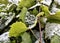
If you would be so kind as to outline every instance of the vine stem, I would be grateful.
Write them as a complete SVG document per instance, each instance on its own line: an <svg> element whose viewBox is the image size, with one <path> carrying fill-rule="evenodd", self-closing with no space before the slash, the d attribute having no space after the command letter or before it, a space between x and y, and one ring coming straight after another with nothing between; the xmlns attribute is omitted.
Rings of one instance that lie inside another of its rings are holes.
<svg viewBox="0 0 60 43"><path fill-rule="evenodd" d="M40 34L40 42L38 43L42 43L42 35L41 28L40 17L38 17L39 28Z"/></svg>
<svg viewBox="0 0 60 43"><path fill-rule="evenodd" d="M36 39L38 40L38 39L32 30L30 28L30 30Z"/></svg>

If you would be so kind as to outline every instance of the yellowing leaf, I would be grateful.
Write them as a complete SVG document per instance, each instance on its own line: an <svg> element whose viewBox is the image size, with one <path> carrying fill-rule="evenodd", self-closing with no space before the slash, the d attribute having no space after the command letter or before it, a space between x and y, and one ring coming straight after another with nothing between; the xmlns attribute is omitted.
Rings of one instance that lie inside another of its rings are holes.
<svg viewBox="0 0 60 43"><path fill-rule="evenodd" d="M9 36L13 36L16 37L20 35L18 34L22 34L21 33L26 31L27 29L26 25L24 23L20 22L17 22L12 24L10 29L9 32Z"/></svg>
<svg viewBox="0 0 60 43"><path fill-rule="evenodd" d="M46 14L44 15L47 16L50 14L49 7L45 6L46 5L41 5L41 7L42 11Z"/></svg>

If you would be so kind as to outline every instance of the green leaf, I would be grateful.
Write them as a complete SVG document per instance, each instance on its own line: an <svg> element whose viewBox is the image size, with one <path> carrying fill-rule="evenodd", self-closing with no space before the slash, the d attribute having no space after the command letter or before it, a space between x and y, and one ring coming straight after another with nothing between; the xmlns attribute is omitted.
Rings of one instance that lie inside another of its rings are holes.
<svg viewBox="0 0 60 43"><path fill-rule="evenodd" d="M37 12L36 7L33 11L33 14L36 16L38 14L38 10Z"/></svg>
<svg viewBox="0 0 60 43"><path fill-rule="evenodd" d="M24 23L25 21L26 14L27 12L27 8L24 7L20 13L20 15L19 19L21 19Z"/></svg>
<svg viewBox="0 0 60 43"><path fill-rule="evenodd" d="M47 22L49 22L54 23L52 22L56 23L60 23L60 11L58 11L58 13L57 11L55 15L51 15L47 16L47 20L48 18Z"/></svg>
<svg viewBox="0 0 60 43"><path fill-rule="evenodd" d="M28 8L34 5L35 4L35 0L21 0L21 2L20 2L18 7L21 8L25 7Z"/></svg>
<svg viewBox="0 0 60 43"><path fill-rule="evenodd" d="M13 37L11 36L16 37L20 35L18 34L22 34L21 33L26 31L27 29L26 25L24 23L20 22L17 22L12 24L10 29L9 32L9 36Z"/></svg>
<svg viewBox="0 0 60 43"><path fill-rule="evenodd" d="M30 37L30 34L29 34L26 32L21 35L22 39L22 42L20 43L32 43L32 41Z"/></svg>
<svg viewBox="0 0 60 43"><path fill-rule="evenodd" d="M8 4L8 0L0 0L0 3L3 4Z"/></svg>
<svg viewBox="0 0 60 43"><path fill-rule="evenodd" d="M17 41L14 40L12 41L9 42L11 43L15 43Z"/></svg>
<svg viewBox="0 0 60 43"><path fill-rule="evenodd" d="M51 40L51 43L60 43L60 37L56 35L54 35Z"/></svg>
<svg viewBox="0 0 60 43"><path fill-rule="evenodd" d="M46 14L44 15L47 16L50 14L49 7L45 6L46 5L41 5L41 7L42 11Z"/></svg>

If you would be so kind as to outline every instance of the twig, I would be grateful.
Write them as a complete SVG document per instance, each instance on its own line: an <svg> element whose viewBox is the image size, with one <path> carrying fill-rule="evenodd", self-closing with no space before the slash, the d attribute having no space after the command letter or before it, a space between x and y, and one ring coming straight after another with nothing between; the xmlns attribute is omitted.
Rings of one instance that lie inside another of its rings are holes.
<svg viewBox="0 0 60 43"><path fill-rule="evenodd" d="M40 42L38 43L42 43L42 38L41 29L40 18L39 16L38 18L39 27L40 35Z"/></svg>
<svg viewBox="0 0 60 43"><path fill-rule="evenodd" d="M36 39L38 40L38 39L32 30L30 28L30 30Z"/></svg>

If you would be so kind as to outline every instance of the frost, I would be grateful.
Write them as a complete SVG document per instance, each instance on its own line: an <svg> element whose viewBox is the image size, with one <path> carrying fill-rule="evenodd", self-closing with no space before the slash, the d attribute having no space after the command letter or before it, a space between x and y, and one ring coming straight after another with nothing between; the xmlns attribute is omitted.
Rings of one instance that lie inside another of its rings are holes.
<svg viewBox="0 0 60 43"><path fill-rule="evenodd" d="M59 6L60 4L60 0L54 0L57 4L58 3Z"/></svg>
<svg viewBox="0 0 60 43"><path fill-rule="evenodd" d="M60 36L60 24L54 23L47 23L45 28L46 38L49 37L49 39L52 39L50 38L56 34L59 36Z"/></svg>
<svg viewBox="0 0 60 43"><path fill-rule="evenodd" d="M31 15L28 11L26 14L25 21L26 25L27 24L29 29L34 28L32 27L36 26L37 21L37 17L35 17L32 13Z"/></svg>
<svg viewBox="0 0 60 43"><path fill-rule="evenodd" d="M7 0L10 2L14 4L18 5L19 0Z"/></svg>
<svg viewBox="0 0 60 43"><path fill-rule="evenodd" d="M9 32L6 32L1 35L0 36L0 43L10 43L9 36Z"/></svg>
<svg viewBox="0 0 60 43"><path fill-rule="evenodd" d="M57 13L55 12L60 11L60 9L55 7L52 7L52 8L51 12L53 13Z"/></svg>
<svg viewBox="0 0 60 43"><path fill-rule="evenodd" d="M0 20L0 29L2 29L8 25L13 19L15 17L15 13L9 12L8 14L3 12L1 12L0 15L1 19ZM7 15L8 15L8 16L7 17Z"/></svg>
<svg viewBox="0 0 60 43"><path fill-rule="evenodd" d="M53 0L44 0L40 2L44 4L45 4L49 6L50 6L50 5L52 1Z"/></svg>

